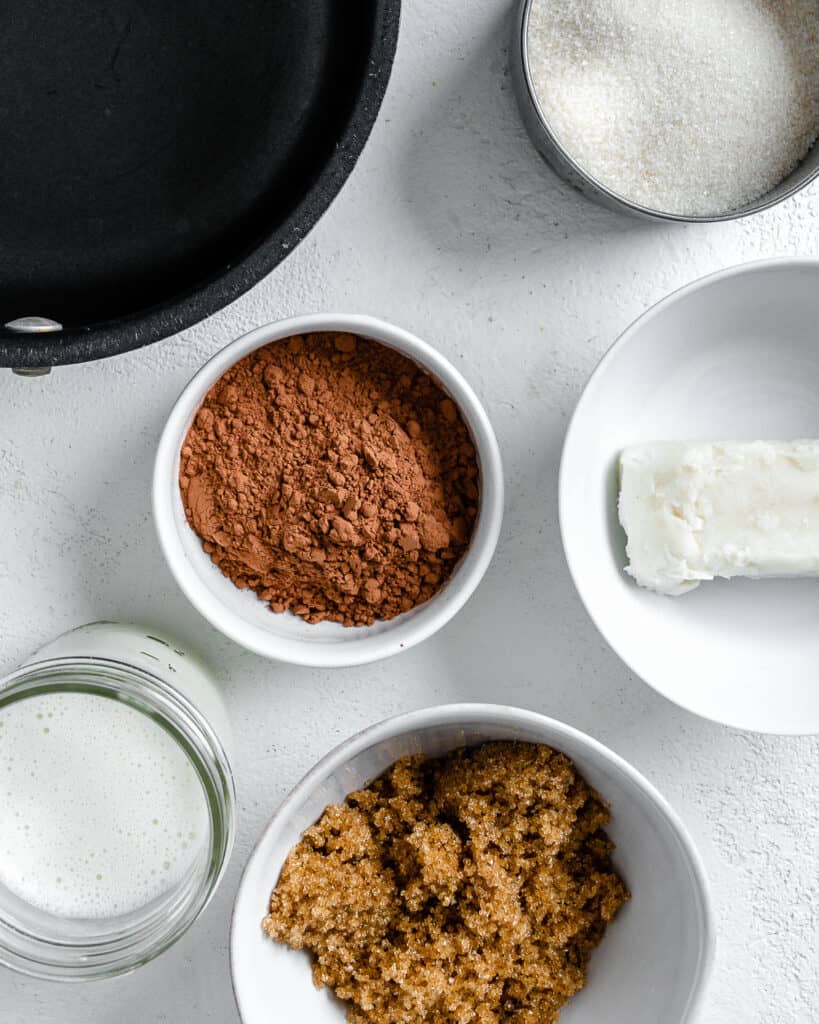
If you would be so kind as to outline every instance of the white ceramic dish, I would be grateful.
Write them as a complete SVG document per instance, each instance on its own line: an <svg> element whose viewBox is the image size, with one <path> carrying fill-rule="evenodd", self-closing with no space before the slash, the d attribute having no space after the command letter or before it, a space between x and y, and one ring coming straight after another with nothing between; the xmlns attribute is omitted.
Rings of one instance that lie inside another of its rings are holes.
<svg viewBox="0 0 819 1024"><path fill-rule="evenodd" d="M775 260L738 267L707 277L669 296L637 320L610 349L588 383L567 432L560 472L560 525L569 568L586 609L607 641L633 671L671 700L700 715L741 728L776 733L819 733L819 580L714 580L681 597L663 597L637 587L625 573L625 538L617 519L616 459L627 444L660 439L785 439L819 437L819 261Z"/></svg>
<svg viewBox="0 0 819 1024"><path fill-rule="evenodd" d="M592 958L587 986L565 1009L560 1024L598 1024L603 1021L637 1024L682 1024L693 1019L711 964L714 942L708 889L700 859L682 824L660 794L632 767L598 742L572 728L533 712L492 705L460 704L415 711L377 724L338 746L310 772L283 803L260 840L244 872L234 910L231 940L231 966L235 993L243 1024L270 1024L274 1020L304 1020L314 1024L344 1024L344 1007L326 991L313 988L308 955L277 945L263 935L260 923L286 854L327 806L374 778L400 756L420 752L437 756L459 746L494 739L542 742L564 751L611 804L612 820L609 831L617 846L615 863L632 890L632 900L623 908Z"/></svg>
<svg viewBox="0 0 819 1024"><path fill-rule="evenodd" d="M447 623L469 599L486 571L497 543L503 512L503 482L500 452L489 419L474 392L456 369L437 350L406 331L372 317L340 314L317 314L289 319L255 329L219 351L194 377L176 403L163 432L154 469L153 508L160 544L172 573L189 600L212 625L243 646L259 654L290 663L320 667L350 666L384 658L423 641ZM399 351L428 371L460 409L475 444L481 475L481 492L478 518L470 546L446 586L430 600L397 618L368 627L353 628L331 623L312 625L289 613L276 614L252 592L239 590L214 567L186 520L178 487L179 456L182 443L194 416L211 386L233 365L255 349L292 335L331 330L355 333L373 339Z"/></svg>

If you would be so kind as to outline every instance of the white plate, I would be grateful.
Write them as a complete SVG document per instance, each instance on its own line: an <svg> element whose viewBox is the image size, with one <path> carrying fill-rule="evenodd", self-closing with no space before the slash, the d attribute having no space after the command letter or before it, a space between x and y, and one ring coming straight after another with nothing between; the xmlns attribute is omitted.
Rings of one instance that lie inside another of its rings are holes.
<svg viewBox="0 0 819 1024"><path fill-rule="evenodd" d="M625 573L625 539L616 515L616 459L623 446L659 439L786 439L819 437L819 261L775 260L735 268L700 280L660 302L632 325L603 358L580 399L565 440L560 473L560 525L569 568L586 609L607 641L633 671L671 700L696 713L739 728L789 734L819 732L819 580L716 580L680 597L664 597L638 588Z"/></svg>
<svg viewBox="0 0 819 1024"><path fill-rule="evenodd" d="M547 743L571 756L586 779L610 802L612 818L608 831L616 844L615 864L632 891L632 899L620 912L592 957L587 987L570 1003L561 1017L561 1024L599 1024L603 1021L636 1024L683 1024L693 1020L713 958L714 936L707 883L700 859L681 822L659 793L636 770L597 741L564 724L529 711L493 705L463 704L424 709L389 719L342 743L314 768L283 803L260 840L244 872L234 910L231 939L231 967L235 993L243 1024L305 1021L311 1024L344 1024L344 1007L327 991L313 988L308 956L270 941L260 929L271 892L287 853L325 808L377 776L401 755L421 752L435 756L462 745L493 739Z"/></svg>

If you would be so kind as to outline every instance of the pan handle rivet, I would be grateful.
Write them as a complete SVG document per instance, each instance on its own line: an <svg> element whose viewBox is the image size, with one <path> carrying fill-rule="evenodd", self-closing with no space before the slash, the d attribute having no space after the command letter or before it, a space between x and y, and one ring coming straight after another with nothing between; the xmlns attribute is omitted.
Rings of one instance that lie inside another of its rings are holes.
<svg viewBox="0 0 819 1024"><path fill-rule="evenodd" d="M20 333L34 334L49 333L62 330L62 324L52 319L36 316L27 316L16 319L5 324L6 329ZM36 377L50 374L51 366L31 366L29 367L13 367L13 373L26 377Z"/></svg>

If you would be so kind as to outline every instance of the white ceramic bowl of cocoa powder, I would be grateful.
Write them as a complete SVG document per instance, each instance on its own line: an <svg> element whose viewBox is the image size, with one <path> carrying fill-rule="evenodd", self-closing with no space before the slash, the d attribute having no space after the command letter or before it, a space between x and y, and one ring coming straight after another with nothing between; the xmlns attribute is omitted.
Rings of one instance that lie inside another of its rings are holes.
<svg viewBox="0 0 819 1024"><path fill-rule="evenodd" d="M328 990L313 988L309 955L273 942L260 927L286 855L329 804L343 802L347 794L369 783L400 757L417 753L436 758L458 747L499 740L546 744L570 757L583 777L609 805L611 818L606 831L615 844L614 865L631 892L631 899L621 908L590 960L586 987L571 1000L560 1016L561 1024L690 1024L697 1018L714 955L714 926L708 882L699 855L683 823L663 797L635 768L595 739L563 723L529 710L489 704L457 704L416 710L383 721L346 740L325 756L301 781L280 806L248 861L236 897L231 934L231 967L235 994L243 1024L267 1024L272 1020L304 1020L314 1024L344 1024L345 1008Z"/></svg>
<svg viewBox="0 0 819 1024"><path fill-rule="evenodd" d="M241 645L263 656L294 664L318 667L341 667L366 663L388 657L423 641L445 625L466 603L485 573L497 544L503 512L503 482L500 452L491 424L478 398L457 369L434 348L405 330L366 315L317 314L292 318L258 328L223 348L195 375L174 406L161 438L154 468L153 511L160 544L172 574L192 604L216 628ZM180 452L194 417L211 388L228 369L252 352L273 342L316 332L345 332L371 339L403 354L427 372L459 409L475 449L480 473L478 513L468 548L445 585L427 601L395 617L369 626L344 626L334 622L309 623L290 612L276 613L252 591L239 589L215 567L186 518L179 486Z"/></svg>

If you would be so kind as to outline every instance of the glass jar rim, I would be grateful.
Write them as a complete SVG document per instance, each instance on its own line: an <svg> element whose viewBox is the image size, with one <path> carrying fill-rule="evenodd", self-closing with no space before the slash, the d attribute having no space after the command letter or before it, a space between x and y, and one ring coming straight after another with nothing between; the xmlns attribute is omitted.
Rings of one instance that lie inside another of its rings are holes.
<svg viewBox="0 0 819 1024"><path fill-rule="evenodd" d="M151 719L169 735L187 757L202 787L210 826L206 871L193 885L185 884L135 928L124 927L110 931L102 939L54 940L7 918L0 906L0 964L37 978L67 981L111 977L132 971L165 951L193 924L209 902L227 866L235 832L235 785L227 756L219 736L196 706L180 691L152 672L125 662L91 656L71 656L43 660L25 665L0 680L0 710L28 697L61 693L83 693L114 699Z"/></svg>

